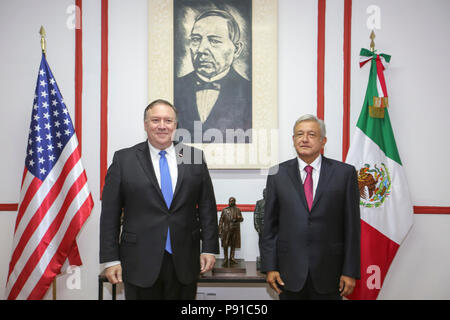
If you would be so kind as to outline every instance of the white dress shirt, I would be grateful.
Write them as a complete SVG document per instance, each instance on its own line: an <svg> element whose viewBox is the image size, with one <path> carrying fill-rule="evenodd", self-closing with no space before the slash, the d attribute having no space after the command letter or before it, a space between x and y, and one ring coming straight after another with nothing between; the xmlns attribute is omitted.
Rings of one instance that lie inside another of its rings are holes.
<svg viewBox="0 0 450 320"><path fill-rule="evenodd" d="M172 190L174 193L176 187L178 172L177 162L175 150L173 143L169 147L165 149L166 153L166 157L168 164L172 185ZM148 142L149 147L150 151L150 155L153 166L158 183L161 189L161 179L159 162L160 158L159 152L163 151L154 147Z"/></svg>
<svg viewBox="0 0 450 320"><path fill-rule="evenodd" d="M322 156L320 155L309 165L314 168L313 169L312 173L313 187L313 200L316 193L316 191L320 175L321 164L322 160ZM298 157L297 158L299 165L299 169L302 182L303 184L305 180L306 179L307 173L304 169L308 164L306 163Z"/></svg>

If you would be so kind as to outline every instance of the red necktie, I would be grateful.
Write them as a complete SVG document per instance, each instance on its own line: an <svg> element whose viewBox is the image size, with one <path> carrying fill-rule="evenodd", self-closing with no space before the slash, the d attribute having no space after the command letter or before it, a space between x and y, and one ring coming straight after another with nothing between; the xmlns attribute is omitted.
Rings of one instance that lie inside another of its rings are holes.
<svg viewBox="0 0 450 320"><path fill-rule="evenodd" d="M304 182L304 190L308 206L308 207L311 212L311 209L313 201L313 188L312 173L313 167L312 167L309 165L304 168L307 174L306 178Z"/></svg>

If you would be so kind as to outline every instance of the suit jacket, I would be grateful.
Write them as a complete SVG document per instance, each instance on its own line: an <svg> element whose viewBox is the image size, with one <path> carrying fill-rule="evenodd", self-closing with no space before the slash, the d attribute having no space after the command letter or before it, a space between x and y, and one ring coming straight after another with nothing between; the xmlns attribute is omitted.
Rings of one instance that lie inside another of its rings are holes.
<svg viewBox="0 0 450 320"><path fill-rule="evenodd" d="M194 135L194 121L200 121L200 117L198 112L196 98L196 83L199 79L194 71L182 77L176 79L174 83L174 103L178 111L178 127L186 129L190 132L191 136L192 142L198 143L202 142L202 138L204 132L209 129L217 129L221 132L223 140L218 142L225 142L226 136L226 129L241 129L245 131L252 128L252 93L251 82L242 77L232 68L224 78L217 81L221 86L220 92L216 102L205 122L202 125L202 130L201 135ZM206 139L203 142L215 142L210 139ZM246 143L252 142L248 140Z"/></svg>
<svg viewBox="0 0 450 320"><path fill-rule="evenodd" d="M303 288L309 271L315 289L320 293L326 293L335 292L338 288L340 276L344 275L359 279L360 275L360 220L359 195L356 172L353 166L337 161L323 157L320 171L320 175L311 211L309 211L300 175L297 158L281 163L274 174L268 176L266 189L267 195L265 207L264 228L260 243L262 271L279 271L287 290L297 292Z"/></svg>
<svg viewBox="0 0 450 320"><path fill-rule="evenodd" d="M151 287L159 275L164 253L168 226L170 231L174 265L179 281L185 284L191 283L198 278L200 270L199 252L219 253L217 218L217 210L213 188L207 166L204 160L202 151L182 144L175 144L178 167L178 177L171 206L167 208L155 174L149 151L148 142L143 142L132 147L118 151L114 155L113 161L107 172L102 197L102 209L100 221L100 263L121 260L124 281L140 287ZM122 209L123 209L123 225L120 233ZM200 238L203 242L200 250Z"/></svg>

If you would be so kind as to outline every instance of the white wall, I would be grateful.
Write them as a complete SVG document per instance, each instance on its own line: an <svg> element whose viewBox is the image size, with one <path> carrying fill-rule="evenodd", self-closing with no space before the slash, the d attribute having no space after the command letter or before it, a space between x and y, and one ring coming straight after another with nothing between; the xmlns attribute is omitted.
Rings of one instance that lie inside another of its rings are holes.
<svg viewBox="0 0 450 320"><path fill-rule="evenodd" d="M376 48L392 55L391 67L385 72L390 96L390 113L398 148L407 174L414 205L450 206L450 193L445 183L450 177L444 165L450 156L447 140L449 130L445 123L450 114L447 93L450 80L445 76L450 70L450 63L443 54L450 51L450 21L446 18L450 5L447 0L358 0L353 2L352 36L351 125L352 132L361 108L367 82L368 68L358 69L359 48L369 46L366 7L375 4L381 8L381 30L376 30ZM0 51L0 88L2 99L0 110L0 167L4 168L0 185L0 203L17 203L33 96L40 58L39 29L41 24L45 25L48 37L48 60L73 118L74 94L74 30L67 29L67 7L75 1L41 0L0 1L0 31L5 50ZM142 125L142 111L147 102L147 0L110 0L109 77L109 160L115 150L143 141L145 137ZM279 132L279 160L283 161L295 156L291 143L291 130L296 118L302 113L316 113L317 0L279 0L278 10ZM100 0L83 1L84 90L83 95L83 160L96 206L77 239L84 264L80 269L81 290L69 290L66 285L68 274L57 278L58 299L97 299L98 251L98 227L100 211L99 191L100 97ZM415 224L395 258L380 295L381 299L449 299L450 257L450 215L415 215ZM325 154L340 161L342 156L343 0L328 0L327 5L326 28L325 119L328 126L328 142ZM253 204L261 198L266 178L253 170L211 170L217 203L227 203L228 196L236 196L238 204ZM5 286L16 212L0 212L0 289ZM253 215L244 212L243 247L236 255L253 261L257 254L257 235L253 228ZM201 286L202 292L215 292L218 299L236 298L235 291L263 299L273 298L264 286L232 289L223 287Z"/></svg>

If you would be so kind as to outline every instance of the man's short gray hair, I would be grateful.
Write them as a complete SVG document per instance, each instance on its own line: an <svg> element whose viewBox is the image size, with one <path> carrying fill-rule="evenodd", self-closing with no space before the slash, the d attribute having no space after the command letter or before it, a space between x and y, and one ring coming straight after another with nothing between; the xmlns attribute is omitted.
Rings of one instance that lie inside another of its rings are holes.
<svg viewBox="0 0 450 320"><path fill-rule="evenodd" d="M294 131L293 133L295 136L295 128L300 122L307 121L314 121L318 123L320 127L321 137L322 138L326 137L326 127L324 121L320 119L315 116L310 114L306 114L297 119L297 120L294 125L293 130Z"/></svg>

